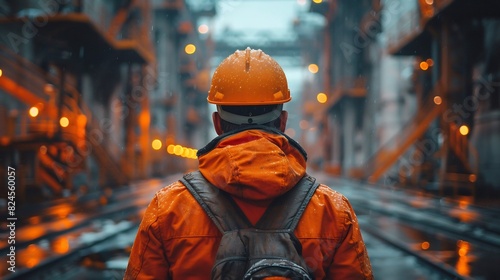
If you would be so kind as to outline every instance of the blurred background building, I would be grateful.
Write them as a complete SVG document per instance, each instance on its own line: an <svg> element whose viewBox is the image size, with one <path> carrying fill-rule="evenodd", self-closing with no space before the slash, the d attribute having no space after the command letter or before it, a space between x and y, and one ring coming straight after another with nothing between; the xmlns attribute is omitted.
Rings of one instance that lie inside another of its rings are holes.
<svg viewBox="0 0 500 280"><path fill-rule="evenodd" d="M208 66L207 59L210 55L210 37L201 38L196 30L198 16L214 16L214 2L209 1L201 8L191 6L184 1L148 1L119 0L115 1L0 1L0 133L1 167L15 166L18 172L17 199L21 202L37 202L109 188L115 188L135 180L182 171L195 163L195 147L200 147L206 138L207 129L205 93L208 89Z"/></svg>
<svg viewBox="0 0 500 280"><path fill-rule="evenodd" d="M324 28L317 32L315 43L308 44L304 56L312 63L319 65L319 78L312 83L304 83L304 119L318 129L313 141L304 143L317 148L318 140L322 144L320 152L314 152L314 160L320 162L323 169L333 174L394 186L399 186L451 197L464 196L473 200L488 198L499 194L500 149L498 148L500 128L499 112L499 53L500 35L499 31L500 1L424 0L405 1L393 0L342 1L338 0L318 1L311 3L309 11L323 16L326 22Z"/></svg>
<svg viewBox="0 0 500 280"><path fill-rule="evenodd" d="M493 0L470 1L462 0L325 0L271 1L283 5L290 2L293 7L282 11L291 15L283 30L269 23L261 29L237 28L246 21L233 20L234 24L223 26L222 21L243 10L251 3L257 6L264 1L194 0L115 0L111 1L53 0L0 0L0 163L2 171L13 165L18 169L17 200L32 203L122 186L134 180L182 172L197 167L195 152L213 137L209 107L206 98L212 71L222 59L238 49L249 47L263 50L274 57L283 65L292 89L293 101L285 107L291 113L287 134L297 139L308 150L311 167L334 175L393 186L400 186L447 196L460 195L475 199L500 193L500 101L499 96L500 2ZM247 19L250 27L259 25L258 19ZM6 171L0 175L5 182Z"/></svg>

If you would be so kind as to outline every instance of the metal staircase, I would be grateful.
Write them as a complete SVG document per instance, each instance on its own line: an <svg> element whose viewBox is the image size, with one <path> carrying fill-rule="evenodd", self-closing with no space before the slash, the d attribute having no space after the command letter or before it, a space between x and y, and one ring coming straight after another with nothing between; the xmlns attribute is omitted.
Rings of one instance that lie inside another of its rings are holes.
<svg viewBox="0 0 500 280"><path fill-rule="evenodd" d="M98 163L100 172L106 176L115 184L121 185L127 183L127 178L107 148L110 144L103 138L98 141L89 138L89 132L103 131L88 106L79 99L80 93L68 83L63 84L64 89L61 103L56 106L57 92L61 87L61 80L49 74L22 57L0 45L0 67L2 71L0 78L0 90L29 106L43 106L38 116L32 117L22 114L16 120L15 126L21 128L11 135L0 135L0 136L10 138L6 145L15 145L20 142L28 142L39 146L46 145L57 145L59 150L68 145L77 153L81 151L78 156L82 157L93 156ZM38 153L39 166L37 170L39 178L55 193L59 193L65 186L66 174L79 170L74 166L70 166L66 160L54 155ZM71 125L64 127L59 126L59 116L64 116L68 118Z"/></svg>

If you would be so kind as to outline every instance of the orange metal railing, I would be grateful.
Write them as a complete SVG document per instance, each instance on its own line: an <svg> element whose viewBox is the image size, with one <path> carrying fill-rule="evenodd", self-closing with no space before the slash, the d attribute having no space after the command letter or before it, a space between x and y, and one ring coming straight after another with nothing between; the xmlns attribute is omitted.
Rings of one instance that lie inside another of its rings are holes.
<svg viewBox="0 0 500 280"><path fill-rule="evenodd" d="M404 126L403 130L381 147L364 165L364 171L365 179L371 182L377 182L400 158L428 129L429 125L443 112L444 106L435 104L432 98L429 98L423 106L418 111L414 118L408 124ZM430 96L433 97L432 93Z"/></svg>
<svg viewBox="0 0 500 280"><path fill-rule="evenodd" d="M27 112L19 112L16 118L8 119L14 123L8 124L16 128L5 132L5 135L0 135L4 139L9 139L7 143L12 143L18 140L28 138L33 140L59 142L66 142L77 150L90 151L80 156L95 156L103 173L108 175L115 183L124 184L127 180L119 165L109 152L109 146L114 145L104 137L100 139L89 139L86 131L103 131L88 106L78 99L80 95L78 91L67 82L64 86L63 101L60 115L68 118L70 125L63 128L59 125L58 114L58 109L55 104L58 91L54 85L59 85L61 81L57 77L50 75L32 63L12 52L0 46L0 66L3 70L0 79L0 88L5 92L30 107L31 106L39 106L39 115L35 117L30 117ZM40 158L41 164L47 167L45 171L40 173L40 178L56 191L62 189L61 182L64 178L56 174L54 167L55 163L64 166L64 162L60 162L60 158L45 155ZM50 176L48 170L54 171Z"/></svg>

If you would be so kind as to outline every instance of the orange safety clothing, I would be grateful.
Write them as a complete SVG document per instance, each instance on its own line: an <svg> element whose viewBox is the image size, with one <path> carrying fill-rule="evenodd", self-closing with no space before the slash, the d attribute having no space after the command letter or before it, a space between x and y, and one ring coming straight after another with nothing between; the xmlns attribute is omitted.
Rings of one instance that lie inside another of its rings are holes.
<svg viewBox="0 0 500 280"><path fill-rule="evenodd" d="M210 279L211 271L222 235L217 228L182 183L176 182L157 192L147 209L139 228L133 247L124 279ZM199 169L207 180L222 190L230 193L251 222L256 223L272 199L291 189L306 173L306 156L301 147L292 139L276 130L257 126L253 128L222 135L216 138L203 149L199 151ZM295 235L301 241L303 257L309 267L314 271L315 279L373 279L369 258L361 235L356 216L348 200L341 194L321 183L307 207L295 231Z"/></svg>

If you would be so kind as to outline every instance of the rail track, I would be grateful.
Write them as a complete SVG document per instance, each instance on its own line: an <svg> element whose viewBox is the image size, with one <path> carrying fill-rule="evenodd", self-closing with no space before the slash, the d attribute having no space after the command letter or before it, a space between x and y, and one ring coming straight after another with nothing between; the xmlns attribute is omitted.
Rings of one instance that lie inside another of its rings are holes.
<svg viewBox="0 0 500 280"><path fill-rule="evenodd" d="M496 264L500 263L500 210L472 205L462 201L457 201L424 195L420 193L393 189L384 189L383 187L329 178L325 177L326 183L347 196L359 216L360 226L366 235L370 235L382 242L404 256L411 256L415 263L414 267L408 266L405 279L495 279L500 272L500 268ZM413 278L408 275L420 275ZM385 271L392 269L386 266Z"/></svg>
<svg viewBox="0 0 500 280"><path fill-rule="evenodd" d="M347 181L337 180L325 176L317 178L347 196L356 211L369 253L376 279L450 279L491 279L500 274L500 267L496 267L495 263L500 263L500 234L498 222L499 211L436 198L422 196L396 190L383 189ZM95 194L72 204L71 211L63 219L74 220L65 227L45 231L24 240L20 237L16 247L20 259L33 254L41 256L33 262L26 261L20 262L15 273L11 273L4 267L1 272L4 279L122 279L129 252L142 213L156 190L179 177L175 175L164 179L144 182L106 194L107 203L96 205L104 194ZM46 227L61 221L61 213L66 211L68 201L61 201L30 213L25 212L26 221L21 228ZM62 251L54 245L64 239L66 245ZM0 258L6 255L7 249L4 245L0 250ZM40 225L33 225L29 220L36 216Z"/></svg>
<svg viewBox="0 0 500 280"><path fill-rule="evenodd" d="M10 245L5 242L1 244L0 251L1 268L0 275L2 279L77 279L75 275L65 278L66 274L70 275L79 270L74 268L81 266L92 266L96 263L88 263L93 259L85 258L99 251L109 250L108 245L120 240L120 236L135 233L141 218L141 213L147 206L155 192L175 178L171 176L161 180L155 179L142 182L111 191L107 190L101 193L89 194L75 201L73 198L63 199L36 209L24 209L18 213L19 225L16 234L15 252L16 256L16 271L12 273L5 266ZM123 248L113 248L118 251L126 250L127 245ZM4 236L8 234L5 230L0 233Z"/></svg>

